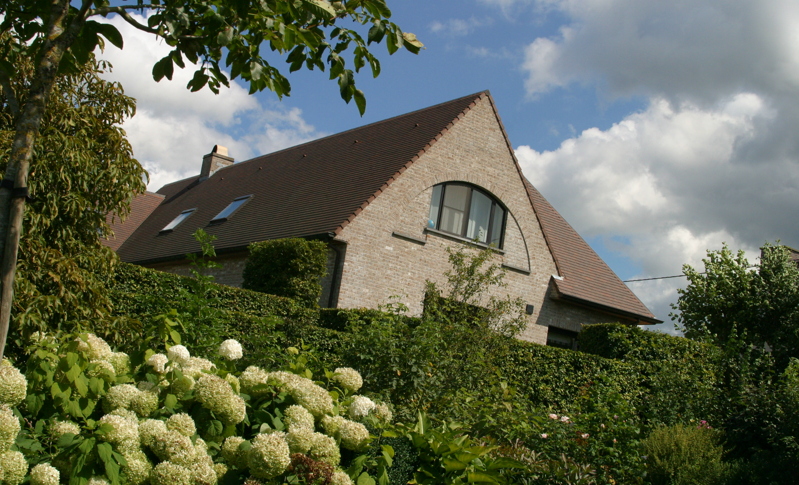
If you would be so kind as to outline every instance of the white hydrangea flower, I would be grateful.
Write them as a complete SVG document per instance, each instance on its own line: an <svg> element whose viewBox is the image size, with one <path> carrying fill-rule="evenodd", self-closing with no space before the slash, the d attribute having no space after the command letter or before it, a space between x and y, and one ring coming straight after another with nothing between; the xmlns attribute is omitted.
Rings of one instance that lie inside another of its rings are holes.
<svg viewBox="0 0 799 485"><path fill-rule="evenodd" d="M150 481L151 485L192 485L192 475L189 469L168 461L163 461L155 466L150 474Z"/></svg>
<svg viewBox="0 0 799 485"><path fill-rule="evenodd" d="M282 389L289 393L297 403L307 409L310 413L316 417L320 417L333 412L333 401L328 391L317 385L309 379L293 374L282 372L274 372L269 374L269 380L276 383Z"/></svg>
<svg viewBox="0 0 799 485"><path fill-rule="evenodd" d="M0 405L15 406L19 404L25 399L27 392L27 381L23 374L8 361L4 359L0 363Z"/></svg>
<svg viewBox="0 0 799 485"><path fill-rule="evenodd" d="M379 420L385 423L391 423L393 420L393 414L389 406L384 403L380 403L376 405L373 415Z"/></svg>
<svg viewBox="0 0 799 485"><path fill-rule="evenodd" d="M159 397L156 388L152 391L141 391L137 389L138 393L130 400L130 409L136 413L139 417L146 418L158 408L158 401Z"/></svg>
<svg viewBox="0 0 799 485"><path fill-rule="evenodd" d="M141 392L134 386L130 384L122 384L111 387L104 397L103 408L107 413L119 408L130 409L131 401Z"/></svg>
<svg viewBox="0 0 799 485"><path fill-rule="evenodd" d="M228 467L223 463L215 463L213 466L214 472L216 473L217 479L218 480L222 478L227 472L228 471Z"/></svg>
<svg viewBox="0 0 799 485"><path fill-rule="evenodd" d="M87 375L90 377L98 377L110 383L116 381L116 371L114 367L110 362L103 360L95 360L90 363L95 364L87 370Z"/></svg>
<svg viewBox="0 0 799 485"><path fill-rule="evenodd" d="M167 357L172 361L176 362L179 364L186 364L191 357L190 353L186 347L182 345L174 345L168 349L167 353Z"/></svg>
<svg viewBox="0 0 799 485"><path fill-rule="evenodd" d="M247 441L243 438L238 436L227 437L221 448L222 455L227 463L239 469L245 469L247 466L248 455L247 451L240 449L241 444Z"/></svg>
<svg viewBox="0 0 799 485"><path fill-rule="evenodd" d="M334 372L332 379L339 384L345 389L355 392L361 388L363 384L363 379L359 372L351 368L337 368Z"/></svg>
<svg viewBox="0 0 799 485"><path fill-rule="evenodd" d="M217 475L212 465L203 463L198 466L191 467L193 485L214 485L217 481Z"/></svg>
<svg viewBox="0 0 799 485"><path fill-rule="evenodd" d="M233 339L228 339L221 343L218 352L220 356L227 360L231 361L240 359L243 355L243 350L241 344L237 341Z"/></svg>
<svg viewBox="0 0 799 485"><path fill-rule="evenodd" d="M139 429L140 441L142 445L151 449L155 446L157 437L166 434L168 430L165 422L153 419L149 419L142 421L139 425Z"/></svg>
<svg viewBox="0 0 799 485"><path fill-rule="evenodd" d="M350 450L357 451L362 449L368 444L370 437L368 429L362 424L345 419L341 424L338 429L337 435L340 440L342 447Z"/></svg>
<svg viewBox="0 0 799 485"><path fill-rule="evenodd" d="M73 422L67 421L55 421L49 430L50 436L53 440L53 441L57 441L62 436L68 433L75 435L80 435L81 431L79 425Z"/></svg>
<svg viewBox="0 0 799 485"><path fill-rule="evenodd" d="M122 352L112 352L107 361L113 365L116 375L124 375L130 373L130 361L129 357L126 353Z"/></svg>
<svg viewBox="0 0 799 485"><path fill-rule="evenodd" d="M184 375L177 379L173 380L171 387L172 391L177 395L182 395L191 390L195 387L196 383L195 379L188 375Z"/></svg>
<svg viewBox="0 0 799 485"><path fill-rule="evenodd" d="M30 471L30 485L59 485L60 475L59 471L48 463L40 463L32 468Z"/></svg>
<svg viewBox="0 0 799 485"><path fill-rule="evenodd" d="M192 417L185 413L179 413L171 416L167 419L166 424L167 429L177 432L188 437L192 437L196 432L196 426Z"/></svg>
<svg viewBox="0 0 799 485"><path fill-rule="evenodd" d="M138 415L134 411L122 408L118 408L107 414L121 416L130 419L138 423Z"/></svg>
<svg viewBox="0 0 799 485"><path fill-rule="evenodd" d="M171 461L172 463L190 468L196 460L196 452L191 439L175 431L168 431L155 437L155 441L151 448L158 458L165 461Z"/></svg>
<svg viewBox="0 0 799 485"><path fill-rule="evenodd" d="M351 478L345 472L341 470L335 470L331 477L330 485L353 485Z"/></svg>
<svg viewBox="0 0 799 485"><path fill-rule="evenodd" d="M335 437L337 434L339 429L345 420L345 418L341 416L324 416L321 422L326 434L329 436Z"/></svg>
<svg viewBox="0 0 799 485"><path fill-rule="evenodd" d="M160 374L164 374L166 371L166 365L170 359L166 355L159 353L158 354L154 354L149 358L147 359L146 363L152 367L156 373Z"/></svg>
<svg viewBox="0 0 799 485"><path fill-rule="evenodd" d="M341 459L340 450L334 438L321 433L314 433L312 446L308 453L310 457L316 460L335 466L339 465Z"/></svg>
<svg viewBox="0 0 799 485"><path fill-rule="evenodd" d="M253 397L257 397L267 393L269 389L263 388L256 390L257 386L267 385L270 374L258 367L254 366L250 366L239 376L239 380L241 387L240 391Z"/></svg>
<svg viewBox="0 0 799 485"><path fill-rule="evenodd" d="M376 408L376 404L369 398L364 396L355 396L348 410L350 417L357 420L367 416L370 412Z"/></svg>
<svg viewBox="0 0 799 485"><path fill-rule="evenodd" d="M10 407L6 405L0 405L0 453L8 451L15 442L21 428L18 418L13 413Z"/></svg>
<svg viewBox="0 0 799 485"><path fill-rule="evenodd" d="M91 333L87 335L85 342L81 339L78 348L80 350L85 351L89 360L108 360L111 356L113 352L108 344L102 339Z"/></svg>
<svg viewBox="0 0 799 485"><path fill-rule="evenodd" d="M128 450L121 452L127 462L125 469L127 477L127 485L140 485L148 481L151 472L154 467L142 450L138 449L136 450Z"/></svg>
<svg viewBox="0 0 799 485"><path fill-rule="evenodd" d="M289 447L284 437L283 433L273 433L271 434L259 434L252 441L252 446L248 454L248 465L250 472L254 477L264 479L270 479L282 474L288 467L290 463L290 452Z"/></svg>
<svg viewBox="0 0 799 485"><path fill-rule="evenodd" d="M4 472L3 485L19 485L24 479L28 471L28 464L23 454L17 451L7 451L0 454L0 463Z"/></svg>
<svg viewBox="0 0 799 485"><path fill-rule="evenodd" d="M289 432L286 434L285 439L289 446L291 453L300 453L307 454L313 445L316 433L311 429L300 427L289 428Z"/></svg>
<svg viewBox="0 0 799 485"><path fill-rule="evenodd" d="M314 416L304 407L297 405L292 405L285 410L284 417L284 423L289 430L300 428L305 428L314 431Z"/></svg>
<svg viewBox="0 0 799 485"><path fill-rule="evenodd" d="M114 414L107 414L100 419L98 423L110 425L112 429L101 437L102 439L117 446L118 448L131 450L140 448L138 421Z"/></svg>
<svg viewBox="0 0 799 485"><path fill-rule="evenodd" d="M196 384L195 397L202 405L213 412L220 421L227 425L237 424L244 420L246 416L246 405L243 399L234 392L230 384L223 379L213 375L206 374L201 377Z"/></svg>
<svg viewBox="0 0 799 485"><path fill-rule="evenodd" d="M94 476L88 480L87 485L110 485L110 483L104 477Z"/></svg>
<svg viewBox="0 0 799 485"><path fill-rule="evenodd" d="M212 362L204 358L190 357L186 362L181 365L181 370L183 374L197 379L206 373L212 370L216 367Z"/></svg>

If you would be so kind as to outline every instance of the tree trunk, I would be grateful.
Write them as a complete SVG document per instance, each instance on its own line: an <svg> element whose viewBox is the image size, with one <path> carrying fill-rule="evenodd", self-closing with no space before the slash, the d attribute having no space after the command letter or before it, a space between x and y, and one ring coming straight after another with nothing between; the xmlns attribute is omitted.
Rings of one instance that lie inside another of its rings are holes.
<svg viewBox="0 0 799 485"><path fill-rule="evenodd" d="M4 179L14 182L14 188L25 188L33 155L34 146L45 111L48 99L56 80L59 65L64 54L75 40L85 21L86 4L64 30L69 10L70 0L51 0L51 9L48 21L47 37L43 45L41 58L37 66L25 101L15 127L16 132ZM0 186L0 254L2 258L0 265L0 361L3 356L9 328L13 298L13 289L17 258L26 198L20 194L14 194L14 189Z"/></svg>

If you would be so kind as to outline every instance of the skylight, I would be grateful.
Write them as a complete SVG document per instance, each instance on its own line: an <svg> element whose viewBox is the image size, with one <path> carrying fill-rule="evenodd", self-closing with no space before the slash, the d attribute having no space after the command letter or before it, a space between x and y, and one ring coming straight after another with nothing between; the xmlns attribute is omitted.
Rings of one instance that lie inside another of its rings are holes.
<svg viewBox="0 0 799 485"><path fill-rule="evenodd" d="M248 195L237 198L211 220L211 222L218 222L226 220L230 216L252 197L252 195Z"/></svg>
<svg viewBox="0 0 799 485"><path fill-rule="evenodd" d="M170 231L174 229L192 214L197 208L193 208L191 209L185 210L176 217L166 226L160 232Z"/></svg>

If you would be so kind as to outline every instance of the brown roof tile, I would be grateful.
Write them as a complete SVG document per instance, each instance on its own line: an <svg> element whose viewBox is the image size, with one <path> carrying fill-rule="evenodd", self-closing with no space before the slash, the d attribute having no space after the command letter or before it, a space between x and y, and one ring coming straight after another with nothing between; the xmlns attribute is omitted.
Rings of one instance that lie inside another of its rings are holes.
<svg viewBox="0 0 799 485"><path fill-rule="evenodd" d="M561 299L598 308L603 308L612 313L620 313L624 316L647 323L661 323L593 250L585 241L563 218L530 182L525 179L526 186L546 239L556 263L561 279L553 279L556 288Z"/></svg>
<svg viewBox="0 0 799 485"><path fill-rule="evenodd" d="M157 192L165 196L165 200L118 251L123 261L143 263L175 258L200 249L191 235L199 227L218 237L214 243L217 251L243 247L252 242L284 237L303 237L335 233L368 203L369 198L378 194L391 178L399 173L484 93L469 96L330 136L223 168L204 181L196 176L167 185ZM210 224L211 219L236 198L253 193L253 198L228 220L219 224ZM180 213L192 207L198 210L171 232L161 233L162 229Z"/></svg>
<svg viewBox="0 0 799 485"><path fill-rule="evenodd" d="M127 217L124 221L114 213L107 214L106 221L110 226L115 235L110 239L102 239L101 243L115 251L123 244L126 240L147 218L158 206L164 199L163 195L150 192L146 192L136 196L130 203L130 211Z"/></svg>

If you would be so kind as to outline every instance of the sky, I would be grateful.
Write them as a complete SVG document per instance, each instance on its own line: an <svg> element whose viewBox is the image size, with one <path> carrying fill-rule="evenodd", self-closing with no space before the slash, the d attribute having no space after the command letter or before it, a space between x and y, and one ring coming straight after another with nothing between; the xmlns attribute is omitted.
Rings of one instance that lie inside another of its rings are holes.
<svg viewBox="0 0 799 485"><path fill-rule="evenodd" d="M249 96L244 85L236 83L216 96L208 90L192 94L184 88L192 73L178 70L172 81L153 82L150 67L170 49L148 35L131 29L119 19L113 19L126 41L122 52L110 45L102 55L115 66L111 74L138 103L137 114L123 124L136 154L150 174L149 189L198 173L202 156L219 143L238 161L484 90L490 89L524 174L623 280L681 275L684 263L699 268L707 250L727 246L745 250L753 263L766 240L799 248L799 227L791 212L799 208L799 2L788 0L670 0L387 0L394 22L417 35L426 47L418 56L402 50L390 57L383 45L374 47L383 68L377 80L364 70L356 79L367 98L367 113L361 118L354 104L346 105L325 73L302 71L291 73L292 93L280 100L270 92ZM672 333L677 332L669 315L683 277L627 283L663 323L654 329Z"/></svg>

